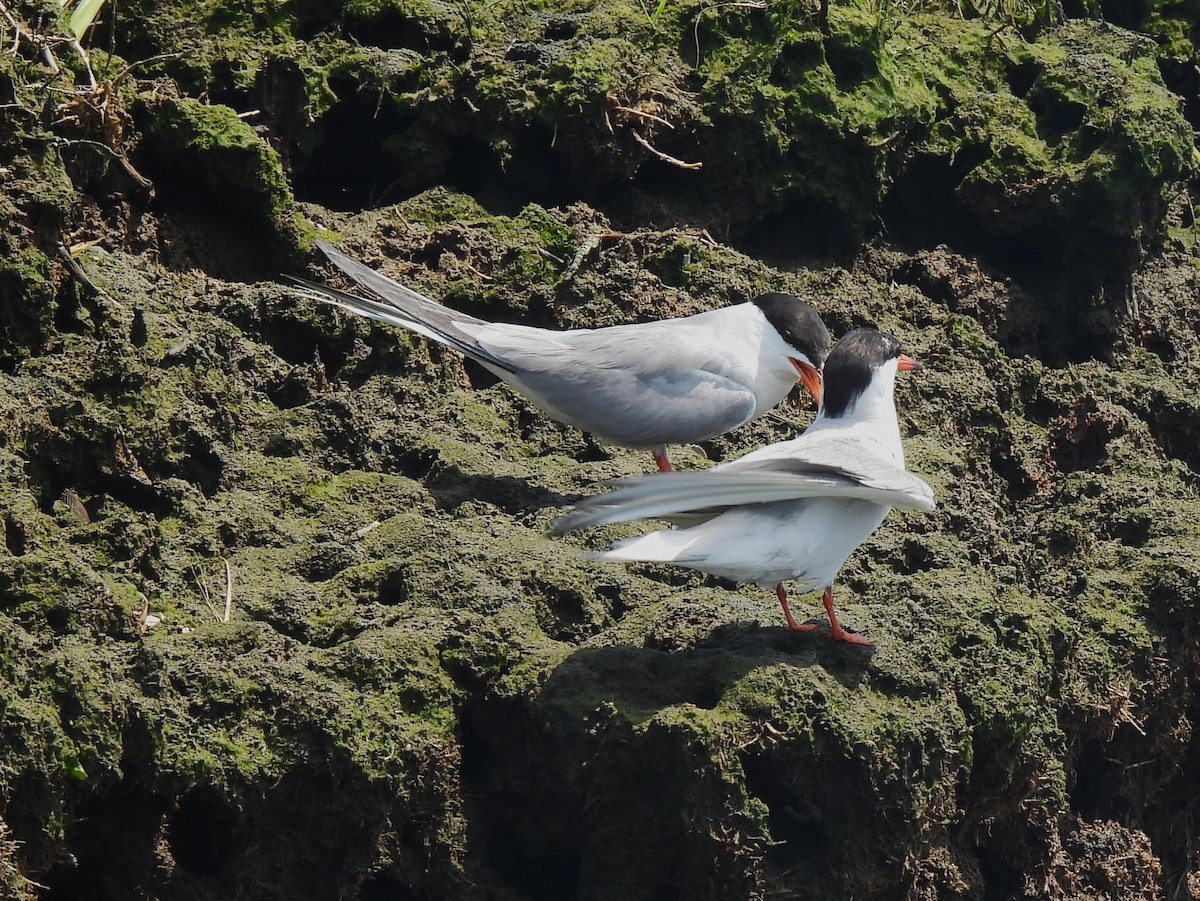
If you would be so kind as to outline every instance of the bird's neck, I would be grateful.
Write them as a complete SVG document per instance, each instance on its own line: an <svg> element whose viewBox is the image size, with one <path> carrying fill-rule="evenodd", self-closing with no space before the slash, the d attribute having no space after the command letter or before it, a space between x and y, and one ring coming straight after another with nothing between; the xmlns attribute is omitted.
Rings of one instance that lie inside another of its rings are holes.
<svg viewBox="0 0 1200 901"><path fill-rule="evenodd" d="M823 411L819 412L810 429L816 429L843 432L857 440L874 443L879 453L900 468L904 468L904 454L893 395L894 381L894 372L878 374L839 416L826 417Z"/></svg>

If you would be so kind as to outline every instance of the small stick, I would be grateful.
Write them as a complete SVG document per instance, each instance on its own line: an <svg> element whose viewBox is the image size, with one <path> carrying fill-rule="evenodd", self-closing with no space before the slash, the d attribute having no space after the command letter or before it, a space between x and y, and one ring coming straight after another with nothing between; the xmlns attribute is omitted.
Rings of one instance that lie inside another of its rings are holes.
<svg viewBox="0 0 1200 901"><path fill-rule="evenodd" d="M136 68L169 59L177 58L183 56L183 52L173 52L160 54L143 59L129 65L112 80L114 84L118 83L131 73Z"/></svg>
<svg viewBox="0 0 1200 901"><path fill-rule="evenodd" d="M13 28L14 32L13 44L9 52L16 54L22 34L22 30L20 25L15 19L4 4L0 2L0 10Z"/></svg>
<svg viewBox="0 0 1200 901"><path fill-rule="evenodd" d="M84 63L85 70L88 80L88 86L92 92L97 90L98 84L91 66L90 60L90 56L77 39L70 39L68 43Z"/></svg>
<svg viewBox="0 0 1200 901"><path fill-rule="evenodd" d="M360 539L364 537L372 531L380 526L381 522L378 520L375 520L360 528L354 533L354 537Z"/></svg>
<svg viewBox="0 0 1200 901"><path fill-rule="evenodd" d="M91 281L63 242L59 241L56 245L56 254L67 270L68 274L86 290L90 296L98 296L101 292Z"/></svg>
<svg viewBox="0 0 1200 901"><path fill-rule="evenodd" d="M636 129L630 127L630 132L636 141L656 157L665 162L680 168L690 170L697 170L702 168L702 162L687 162L680 160L665 153L652 146Z"/></svg>
<svg viewBox="0 0 1200 901"><path fill-rule="evenodd" d="M222 621L226 623L230 622L233 596L233 576L231 567L229 561L225 558L224 563L226 578L226 587L224 615Z"/></svg>
<svg viewBox="0 0 1200 901"><path fill-rule="evenodd" d="M620 112L647 120L659 123L674 130L674 126L668 121L663 118L641 110L622 105L614 104L613 109Z"/></svg>
<svg viewBox="0 0 1200 901"><path fill-rule="evenodd" d="M126 156L120 155L119 161L125 170L135 182L153 198L155 191L153 182L149 179L141 175L133 166Z"/></svg>
<svg viewBox="0 0 1200 901"><path fill-rule="evenodd" d="M58 75L60 72L60 68L48 44L43 44L41 48L41 55L47 67L53 75Z"/></svg>
<svg viewBox="0 0 1200 901"><path fill-rule="evenodd" d="M215 619L220 620L221 616L212 603L210 593L204 579L199 570L193 567L193 574L202 597L205 604L213 615Z"/></svg>
<svg viewBox="0 0 1200 901"><path fill-rule="evenodd" d="M490 282L494 280L494 278L484 273L468 262L464 262L465 268L481 280Z"/></svg>

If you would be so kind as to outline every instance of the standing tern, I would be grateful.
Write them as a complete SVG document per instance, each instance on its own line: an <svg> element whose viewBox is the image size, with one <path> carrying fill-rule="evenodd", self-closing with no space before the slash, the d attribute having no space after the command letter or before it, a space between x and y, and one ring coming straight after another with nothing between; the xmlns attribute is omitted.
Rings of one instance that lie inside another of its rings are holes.
<svg viewBox="0 0 1200 901"><path fill-rule="evenodd" d="M458 351L481 364L553 418L619 446L651 450L660 471L671 471L666 445L694 444L725 433L762 415L782 401L799 379L820 404L823 367L831 344L827 328L811 305L793 296L768 292L749 302L681 318L603 328L556 331L514 324L491 323L443 306L348 257L318 239L317 246L340 270L380 299L368 299L297 278L309 297L373 319L404 327Z"/></svg>
<svg viewBox="0 0 1200 901"><path fill-rule="evenodd" d="M921 369L893 336L871 329L857 329L844 336L828 357L822 402L813 424L800 436L758 450L707 470L619 480L614 490L580 502L552 525L552 534L596 525L652 518L695 524L651 533L623 541L591 558L618 561L664 561L775 590L791 631L811 631L816 625L798 625L792 616L783 582L794 579L802 591L821 589L833 639L869 646L871 641L842 629L832 599L833 580L846 559L881 523L891 508L925 512L934 509L932 488L906 470L893 395L896 373Z"/></svg>

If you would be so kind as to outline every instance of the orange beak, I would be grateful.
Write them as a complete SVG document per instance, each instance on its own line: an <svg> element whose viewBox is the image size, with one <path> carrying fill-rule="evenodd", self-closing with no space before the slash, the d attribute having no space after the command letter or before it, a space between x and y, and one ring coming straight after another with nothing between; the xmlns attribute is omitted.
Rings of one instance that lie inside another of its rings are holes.
<svg viewBox="0 0 1200 901"><path fill-rule="evenodd" d="M924 365L905 354L902 354L899 359L899 362L897 367L898 371L921 371L924 367Z"/></svg>
<svg viewBox="0 0 1200 901"><path fill-rule="evenodd" d="M817 369L807 362L794 358L788 357L797 372L806 389L810 392L816 404L820 406L822 391L822 375Z"/></svg>

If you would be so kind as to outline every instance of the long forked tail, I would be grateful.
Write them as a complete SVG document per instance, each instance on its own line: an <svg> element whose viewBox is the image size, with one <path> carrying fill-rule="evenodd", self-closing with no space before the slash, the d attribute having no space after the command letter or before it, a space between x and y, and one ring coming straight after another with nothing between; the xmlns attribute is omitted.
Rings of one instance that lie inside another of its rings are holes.
<svg viewBox="0 0 1200 901"><path fill-rule="evenodd" d="M338 252L323 241L317 240L316 244L338 267L358 283L378 296L381 300L360 297L331 287L296 277L291 279L303 287L305 296L366 317L402 327L450 347L480 362L507 372L516 372L513 366L481 345L478 340L463 329L464 325L488 325L485 321L446 308Z"/></svg>
<svg viewBox="0 0 1200 901"><path fill-rule="evenodd" d="M325 241L316 238L315 244L335 266L356 282L411 319L418 321L426 321L439 328L454 328L457 323L485 324L483 320L449 310L425 296L381 274L335 249Z"/></svg>

